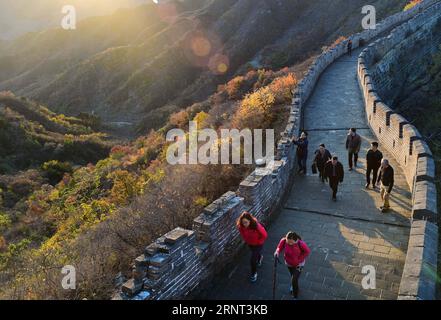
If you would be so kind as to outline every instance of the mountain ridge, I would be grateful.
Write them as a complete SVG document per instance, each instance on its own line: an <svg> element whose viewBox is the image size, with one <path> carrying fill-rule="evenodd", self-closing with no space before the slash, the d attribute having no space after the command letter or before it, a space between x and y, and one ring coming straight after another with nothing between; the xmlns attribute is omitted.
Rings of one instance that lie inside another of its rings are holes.
<svg viewBox="0 0 441 320"><path fill-rule="evenodd" d="M360 19L352 18L357 11L361 12L362 1L337 1L322 0L311 3L301 0L253 1L247 0L229 1L189 1L177 7L172 3L157 6L147 5L125 10L108 17L91 18L80 23L70 49L51 49L49 57L41 54L41 48L29 47L25 52L31 50L38 53L29 64L23 63L22 72L12 64L4 54L0 57L0 64L6 71L0 81L0 89L12 91L44 103L57 112L75 115L79 112L94 112L100 115L104 122L124 121L132 124L124 129L129 136L145 133L152 128L149 121L155 110L181 109L198 101L204 100L231 77L249 70L251 61L256 60L258 67L278 68L300 62L305 59L320 45L329 44L339 36L354 31ZM109 36L104 30L112 23L126 21L130 18L131 24L115 35ZM384 15L404 1L392 0L387 2L376 1L380 15ZM53 30L39 35L39 41L50 44L54 38L69 42ZM210 46L208 56L199 56L194 52L196 44L203 47L195 49L204 51L203 45ZM341 13L335 10L322 11L324 7L344 7ZM322 22L314 33L307 29L317 24L317 20ZM227 68L226 72L218 72L217 66L223 63ZM102 21L101 29L94 30L95 21ZM10 54L18 50L19 44L8 48ZM336 28L336 16L345 24ZM92 41L96 50L88 48ZM25 54L20 57L24 61L29 57ZM19 43L30 42L22 39Z"/></svg>

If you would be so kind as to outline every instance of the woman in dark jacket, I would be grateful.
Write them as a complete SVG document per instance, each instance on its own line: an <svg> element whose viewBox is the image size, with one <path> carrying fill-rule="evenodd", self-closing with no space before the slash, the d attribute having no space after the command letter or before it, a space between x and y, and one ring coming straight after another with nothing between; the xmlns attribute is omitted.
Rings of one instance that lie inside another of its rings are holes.
<svg viewBox="0 0 441 320"><path fill-rule="evenodd" d="M319 172L319 178L323 181L321 182L325 182L326 176L325 178L324 169L325 165L332 157L330 152L326 149L324 144L319 145L319 149L315 151L315 157L314 161L316 165Z"/></svg>

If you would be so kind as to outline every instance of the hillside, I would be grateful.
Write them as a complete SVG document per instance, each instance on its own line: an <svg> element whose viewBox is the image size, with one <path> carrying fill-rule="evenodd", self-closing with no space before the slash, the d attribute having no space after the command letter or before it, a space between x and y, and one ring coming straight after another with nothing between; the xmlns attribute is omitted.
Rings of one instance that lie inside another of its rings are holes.
<svg viewBox="0 0 441 320"><path fill-rule="evenodd" d="M113 142L106 138L106 135L95 131L99 126L95 118L87 117L81 119L53 113L44 107L26 99L16 97L9 93L0 93L0 214L4 220L8 212L12 218L25 212L27 197L35 191L40 190L43 185L55 185L67 174L73 173L74 168L96 162L108 155ZM4 226L0 226L0 231L3 232ZM37 237L40 233L34 230ZM10 221L9 215L6 221Z"/></svg>
<svg viewBox="0 0 441 320"><path fill-rule="evenodd" d="M315 1L295 0L244 0L202 1L193 0L184 2L173 1L160 5L151 4L132 9L121 10L110 16L87 19L78 24L78 30L68 33L59 29L26 35L14 41L0 51L0 90L10 90L19 95L30 97L46 104L54 111L76 116L80 112L95 112L104 122L123 127L119 132L122 136L146 133L151 128L160 128L171 113L195 102L204 100L216 91L217 85L223 83L236 74L242 74L252 67L278 68L299 63L323 46L332 42L340 36L349 34L360 29L361 7L366 4L360 0L323 0ZM402 8L405 0L373 1L377 9L379 19Z"/></svg>
<svg viewBox="0 0 441 320"><path fill-rule="evenodd" d="M26 99L21 99L9 94L0 94L0 174L13 172L39 166L45 162L51 160L68 161L77 165L85 165L90 162L94 163L107 155L111 145L106 139L106 135L95 132L91 127L99 128L99 124L92 117L80 119L53 113L46 108Z"/></svg>
<svg viewBox="0 0 441 320"><path fill-rule="evenodd" d="M25 299L46 298L108 298L113 288L112 283L116 274L121 270L126 274L130 273L130 264L132 256L155 237L179 225L190 225L203 208L226 191L234 189L243 178L254 168L250 165L203 165L173 166L168 164L165 157L168 144L164 139L169 128L181 128L188 131L188 120L197 121L200 128L209 127L218 131L224 128L259 128L266 127L275 128L277 137L285 126L293 89L297 82L296 78L305 70L306 64L276 72L268 70L253 71L236 78L221 86L208 100L172 114L164 127L126 144L113 146L108 156L94 164L73 168L60 168L60 163L50 163L44 171L59 173L59 183L49 184L43 173L35 170L0 176L0 188L5 191L0 194L0 274L0 297ZM79 281L79 289L70 295L53 282L59 275L57 268L64 260L74 263L82 275ZM42 287L42 280L52 279Z"/></svg>

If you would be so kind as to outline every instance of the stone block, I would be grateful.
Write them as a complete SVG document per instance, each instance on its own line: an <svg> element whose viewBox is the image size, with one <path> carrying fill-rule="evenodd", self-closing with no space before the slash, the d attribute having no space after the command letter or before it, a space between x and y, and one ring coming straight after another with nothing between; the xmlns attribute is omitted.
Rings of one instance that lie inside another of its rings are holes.
<svg viewBox="0 0 441 320"><path fill-rule="evenodd" d="M159 248L159 245L157 243L153 243L149 245L145 248L145 254L149 256L153 256L154 255L158 252Z"/></svg>
<svg viewBox="0 0 441 320"><path fill-rule="evenodd" d="M417 177L417 181L427 180L433 182L435 178L435 163L433 158L431 157L421 157L419 158L418 158L416 175Z"/></svg>
<svg viewBox="0 0 441 320"><path fill-rule="evenodd" d="M132 297L141 291L143 287L143 282L139 282L134 280L135 279L131 279L124 283L121 289L123 293L129 296L130 297Z"/></svg>
<svg viewBox="0 0 441 320"><path fill-rule="evenodd" d="M148 291L142 291L140 292L132 298L134 299L132 300L139 300L141 301L150 300L152 296L150 292Z"/></svg>
<svg viewBox="0 0 441 320"><path fill-rule="evenodd" d="M143 254L139 256L135 259L135 266L142 267L148 267L149 262L149 258L144 254Z"/></svg>
<svg viewBox="0 0 441 320"><path fill-rule="evenodd" d="M157 267L161 267L166 264L170 261L170 256L165 254L158 254L150 258L149 259L149 265Z"/></svg>
<svg viewBox="0 0 441 320"><path fill-rule="evenodd" d="M188 236L188 231L184 229L180 228L177 228L169 232L165 235L165 243L170 244L174 244L179 241L182 240Z"/></svg>
<svg viewBox="0 0 441 320"><path fill-rule="evenodd" d="M433 182L422 180L424 181L416 181L414 185L413 196L413 200L412 215L413 219L420 220L428 220L437 223L437 200L436 187Z"/></svg>

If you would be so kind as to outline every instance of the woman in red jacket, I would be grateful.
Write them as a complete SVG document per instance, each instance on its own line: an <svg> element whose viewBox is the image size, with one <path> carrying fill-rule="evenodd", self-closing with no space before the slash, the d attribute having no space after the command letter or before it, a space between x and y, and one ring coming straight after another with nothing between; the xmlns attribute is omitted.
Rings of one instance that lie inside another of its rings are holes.
<svg viewBox="0 0 441 320"><path fill-rule="evenodd" d="M299 290L298 285L298 280L303 269L304 264L306 259L310 253L310 249L309 248L304 241L302 241L299 235L298 236L295 232L289 231L285 238L282 238L274 254L277 259L279 256L280 252L284 251L284 256L285 262L291 275L291 293L295 299L297 299Z"/></svg>
<svg viewBox="0 0 441 320"><path fill-rule="evenodd" d="M251 251L251 276L250 280L254 283L257 279L257 266L261 266L263 258L262 252L264 243L267 238L267 233L264 227L260 224L256 218L249 213L245 211L241 215L237 221L237 226L240 233L242 237L245 242L249 247Z"/></svg>

